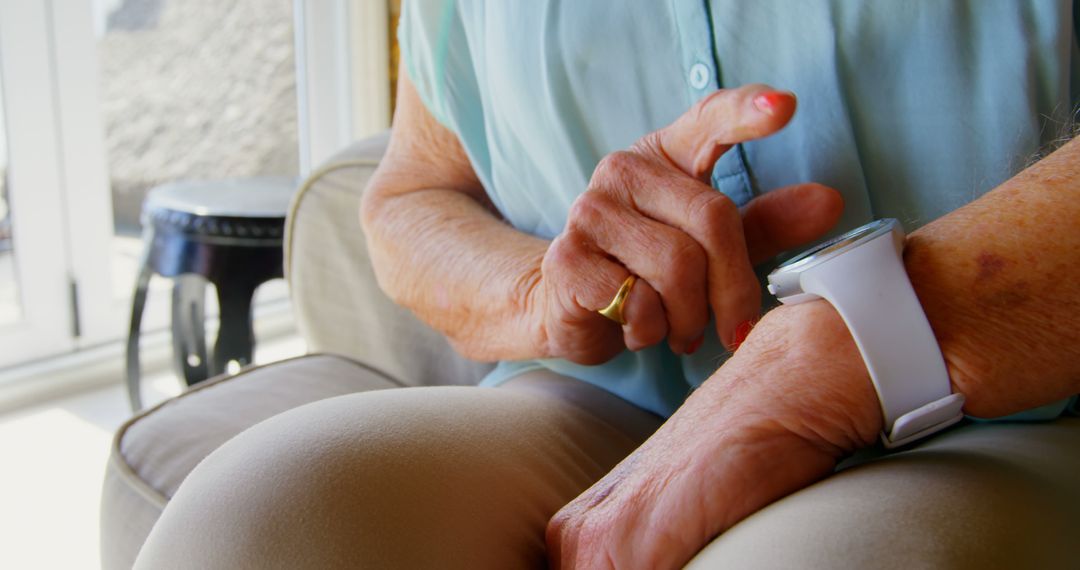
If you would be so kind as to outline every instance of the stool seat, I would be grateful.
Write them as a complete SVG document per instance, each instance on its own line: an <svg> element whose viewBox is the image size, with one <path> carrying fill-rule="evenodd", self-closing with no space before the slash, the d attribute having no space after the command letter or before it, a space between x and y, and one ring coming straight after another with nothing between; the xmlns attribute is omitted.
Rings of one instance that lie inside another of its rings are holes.
<svg viewBox="0 0 1080 570"><path fill-rule="evenodd" d="M155 274L173 279L172 328L175 369L189 386L224 371L232 361L242 366L251 363L254 341L251 322L251 301L257 287L268 280L283 277L282 243L286 210L300 181L290 177L257 177L237 179L179 181L155 187L148 194L143 204L144 252L134 294L127 357L128 394L133 410L141 409L138 337L150 279ZM211 360L207 356L204 325L206 283L215 285L219 303L221 324Z"/></svg>
<svg viewBox="0 0 1080 570"><path fill-rule="evenodd" d="M298 179L287 177L253 177L216 180L190 180L167 183L154 188L146 197L143 207L144 213L166 211L193 214L199 216L212 216L249 218L280 218L284 216L298 184Z"/></svg>

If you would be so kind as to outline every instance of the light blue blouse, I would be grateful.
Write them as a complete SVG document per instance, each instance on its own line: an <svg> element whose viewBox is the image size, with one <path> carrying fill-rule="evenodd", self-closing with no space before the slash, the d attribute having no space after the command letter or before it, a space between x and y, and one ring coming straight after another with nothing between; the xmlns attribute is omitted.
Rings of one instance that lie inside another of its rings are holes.
<svg viewBox="0 0 1080 570"><path fill-rule="evenodd" d="M399 30L402 61L430 112L458 136L488 194L505 219L521 231L550 239L562 231L571 202L584 190L600 158L673 121L700 98L722 86L765 83L797 93L800 107L792 122L777 135L737 146L720 159L713 174L713 185L740 205L773 188L811 180L840 189L847 204L837 234L882 216L899 218L910 231L978 197L1020 170L1032 154L1062 132L1080 93L1080 61L1072 0L918 0L879 2L847 0L532 0L526 1L406 0ZM493 386L523 371L542 367L597 385L660 415L667 416L724 361L724 351L713 331L694 356L676 356L663 346L623 354L600 366L581 366L560 359L501 363L484 383ZM1046 416L1060 415L1065 402L1039 410Z"/></svg>

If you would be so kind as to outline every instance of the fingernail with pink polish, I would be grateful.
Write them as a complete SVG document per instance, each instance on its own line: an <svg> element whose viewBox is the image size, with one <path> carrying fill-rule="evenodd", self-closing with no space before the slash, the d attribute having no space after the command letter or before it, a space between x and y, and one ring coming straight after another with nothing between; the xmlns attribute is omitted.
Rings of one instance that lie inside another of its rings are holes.
<svg viewBox="0 0 1080 570"><path fill-rule="evenodd" d="M788 92L770 91L761 94L753 99L753 103L758 110L769 115L774 115L778 110L785 100L792 98L792 94Z"/></svg>
<svg viewBox="0 0 1080 570"><path fill-rule="evenodd" d="M686 347L685 352L686 355L691 355L695 353L701 346L704 340L704 334L693 341Z"/></svg>
<svg viewBox="0 0 1080 570"><path fill-rule="evenodd" d="M753 321L749 320L741 323L737 326L734 332L733 345L733 349L737 349L746 339L750 333L754 325Z"/></svg>

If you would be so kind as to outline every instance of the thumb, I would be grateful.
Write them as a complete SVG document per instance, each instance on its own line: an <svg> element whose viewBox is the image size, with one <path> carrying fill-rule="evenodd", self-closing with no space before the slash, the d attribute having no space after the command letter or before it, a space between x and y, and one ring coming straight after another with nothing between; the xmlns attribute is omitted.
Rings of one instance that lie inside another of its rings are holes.
<svg viewBox="0 0 1080 570"><path fill-rule="evenodd" d="M778 91L767 85L752 84L737 88L718 90L700 101L670 125L643 139L643 143L653 147L686 174L707 183L717 159L733 145L775 133L787 124L795 113L796 99L793 93Z"/></svg>
<svg viewBox="0 0 1080 570"><path fill-rule="evenodd" d="M756 265L782 252L819 239L837 223L844 208L843 200L839 192L834 189L815 183L808 183L790 186L771 191L751 201L742 209L743 227L751 263Z"/></svg>

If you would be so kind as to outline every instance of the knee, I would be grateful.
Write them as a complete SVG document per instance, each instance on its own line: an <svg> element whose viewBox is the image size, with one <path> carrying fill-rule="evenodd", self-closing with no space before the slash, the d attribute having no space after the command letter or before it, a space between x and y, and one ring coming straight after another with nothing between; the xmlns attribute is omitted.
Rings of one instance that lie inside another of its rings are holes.
<svg viewBox="0 0 1080 570"><path fill-rule="evenodd" d="M557 498L534 492L528 499L535 502L521 514L538 520L508 523L490 515L496 504L523 500L520 474L544 474L543 450L527 450L529 442L514 438L512 425L549 419L541 404L498 391L469 388L427 388L384 391L340 397L313 403L272 418L237 436L201 463L184 482L149 537L138 561L150 567L175 566L207 568L274 567L348 567L377 565L417 567L461 557L445 550L466 554L491 548L479 542L500 536L508 542L530 542L528 526L542 525L559 504ZM422 548L410 537L424 537L428 544ZM432 537L445 537L443 544L432 544Z"/></svg>

